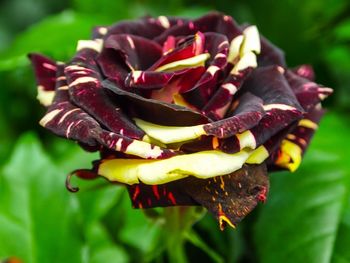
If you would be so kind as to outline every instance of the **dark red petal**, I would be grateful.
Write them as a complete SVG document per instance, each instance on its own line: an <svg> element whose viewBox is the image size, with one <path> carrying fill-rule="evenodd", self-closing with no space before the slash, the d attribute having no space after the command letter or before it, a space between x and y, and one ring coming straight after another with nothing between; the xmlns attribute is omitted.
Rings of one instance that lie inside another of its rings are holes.
<svg viewBox="0 0 350 263"><path fill-rule="evenodd" d="M105 41L104 46L105 49L112 49L116 50L121 53L123 58L125 59L125 63L129 66L130 70L145 70L155 63L158 59L162 57L162 47L153 41L143 37L131 35L122 34L120 35L112 35L108 37ZM117 60L113 63L118 63L119 61Z"/></svg>
<svg viewBox="0 0 350 263"><path fill-rule="evenodd" d="M316 108L314 108L304 116L303 120L299 122L299 124L288 134L295 135L293 136L287 136L287 140L289 140L293 142L298 145L302 150L304 154L310 142L313 135L316 131L318 127L318 125L321 119L325 112L325 110ZM305 124L307 122L312 125Z"/></svg>
<svg viewBox="0 0 350 263"><path fill-rule="evenodd" d="M302 157L308 147L313 135L317 129L321 118L325 112L322 108L313 108L310 112L306 113L304 117L298 124L293 127L285 137L283 141L284 143L288 143L292 145L296 148L298 152L294 153L294 156L289 155L290 153L284 153L282 145L272 153L268 161L270 171L271 170L275 170L288 169L292 171L298 168ZM281 156L285 156L285 154L290 157L290 160L281 160ZM289 163L292 167L292 168L287 164Z"/></svg>
<svg viewBox="0 0 350 263"><path fill-rule="evenodd" d="M217 177L205 180L191 177L165 184L152 186L143 184L132 185L128 187L130 197L135 208L147 208L163 206L186 205L200 205L206 208L219 220L221 230L228 223L234 226L238 223L249 213L254 209L258 202L265 200L269 189L269 184L265 164L261 165L244 165L243 168L229 175Z"/></svg>
<svg viewBox="0 0 350 263"><path fill-rule="evenodd" d="M129 145L135 145L136 139L134 140L125 136L104 130L97 121L81 109L76 106L69 101L69 95L63 73L64 65L59 64L57 77L62 79L56 83L56 95L44 118L40 121L41 125L59 136L76 141L87 147L95 149L99 146L102 148L102 146L114 152L122 152L128 154L134 154L136 150L130 150ZM157 159L170 157L178 153L171 150L163 149L156 146L150 145L147 144L147 147L137 151L139 156L143 158ZM142 141L136 144L141 144L146 145ZM155 149L155 154L151 153Z"/></svg>
<svg viewBox="0 0 350 263"><path fill-rule="evenodd" d="M99 56L98 56L96 60L102 72L102 75L106 78L112 81L121 88L124 89L128 89L125 85L125 80L130 71L130 70L129 66L125 63L125 59L122 54L122 53L116 50L112 49L103 49Z"/></svg>
<svg viewBox="0 0 350 263"><path fill-rule="evenodd" d="M228 39L230 41L235 37L241 34L241 30L235 21L229 16L216 12L212 12L197 19L192 21L188 21L181 25L174 26L157 37L154 40L161 44L170 36L179 36L192 35L199 31L204 33L205 32L214 32L219 33L225 35Z"/></svg>
<svg viewBox="0 0 350 263"><path fill-rule="evenodd" d="M104 80L102 84L104 88L105 88L114 92L119 103L124 106L123 109L129 108L128 116L138 117L144 120L162 125L179 126L190 126L210 122L210 120L199 112L193 111L186 107L145 98L141 96L134 93L128 92L119 88L112 82L108 80Z"/></svg>
<svg viewBox="0 0 350 263"><path fill-rule="evenodd" d="M219 138L225 138L230 137L236 134L252 128L257 125L262 118L265 114L263 107L263 100L248 92L240 97L236 102L238 104L237 108L233 111L232 115L224 119L208 124L203 127L205 131L208 135L212 135Z"/></svg>
<svg viewBox="0 0 350 263"><path fill-rule="evenodd" d="M311 81L314 81L315 79L315 74L312 66L310 65L305 64L296 67L292 69L293 72L301 77L305 78Z"/></svg>
<svg viewBox="0 0 350 263"><path fill-rule="evenodd" d="M204 52L208 52L210 54L210 58L207 62L207 69L198 82L190 89L184 93L183 92L183 97L191 104L200 109L208 102L217 86L218 81L223 74L223 71L227 64L227 56L229 47L227 37L223 35L215 33L205 33L205 40Z"/></svg>
<svg viewBox="0 0 350 263"><path fill-rule="evenodd" d="M48 58L39 54L38 54L33 53L28 55L30 60L31 60L34 70L37 82L38 85L42 86L42 88L46 91L52 91L55 89L56 75L57 67L55 62Z"/></svg>
<svg viewBox="0 0 350 263"><path fill-rule="evenodd" d="M248 91L259 97L263 99L265 105L274 104L280 104L290 106L295 108L298 110L303 111L303 110L289 85L284 76L284 69L278 66L267 66L255 69L245 82L242 88L245 92Z"/></svg>
<svg viewBox="0 0 350 263"><path fill-rule="evenodd" d="M293 72L289 70L287 70L285 75L288 82L291 88L295 94L299 102L303 108L307 111L312 108L333 92L332 89L323 87L305 78L301 77Z"/></svg>
<svg viewBox="0 0 350 263"><path fill-rule="evenodd" d="M131 122L118 105L113 102L101 85L101 76L97 65L94 59L98 53L92 49L85 48L79 51L68 66L65 69L70 95L73 102L87 112L112 132L119 133L134 139L141 139L145 136L144 132Z"/></svg>
<svg viewBox="0 0 350 263"><path fill-rule="evenodd" d="M271 42L261 35L260 34L261 44L261 53L258 57L258 62L259 66L278 65L283 66L281 67L286 67L286 63L284 53L282 50L273 44Z"/></svg>
<svg viewBox="0 0 350 263"><path fill-rule="evenodd" d="M168 84L168 82L172 79L175 74L175 73L171 72L167 72L145 71L131 71L127 76L125 80L125 85L126 87L142 89L142 90L146 90L159 89L163 87Z"/></svg>
<svg viewBox="0 0 350 263"><path fill-rule="evenodd" d="M166 28L162 26L163 25L153 18L141 18L143 19L135 20L127 20L121 21L113 25L108 27L107 30L108 30L105 36L106 37L111 36L109 35L127 34L144 37L150 39L151 39L159 35L163 32L164 32Z"/></svg>
<svg viewBox="0 0 350 263"><path fill-rule="evenodd" d="M253 127L248 131L253 135L254 139L253 145L257 147L265 143L270 138L281 130L286 128L294 122L301 119L303 116L304 110L300 105L285 79L280 67L273 66L269 66L267 67L262 67L255 70L253 72L247 80L242 88L246 92L250 92L259 97L264 101L264 108L266 113L257 126ZM227 139L219 140L219 148L224 151L229 152L236 151L244 146L239 147L239 142L228 137Z"/></svg>
<svg viewBox="0 0 350 263"><path fill-rule="evenodd" d="M183 90L182 83L179 79L183 77L188 81L190 76L194 79L197 75L196 71L197 71L199 67L194 68L187 68L170 72L145 71L133 71L129 73L125 80L125 84L127 87L140 89L141 90L147 90L158 89L162 88L167 89L166 85L168 85L170 81L176 81L176 85L179 86L178 91Z"/></svg>
<svg viewBox="0 0 350 263"><path fill-rule="evenodd" d="M129 34L143 37L151 39L155 37L169 28L177 25L181 25L187 21L187 19L179 17L170 17L160 16L156 18L150 17L145 17L138 20L125 20L108 27L104 26L98 26L93 29L93 38L105 38L110 35L117 34Z"/></svg>
<svg viewBox="0 0 350 263"><path fill-rule="evenodd" d="M191 68L187 68L179 71L172 72L174 75L168 83L162 89L151 92L150 98L161 101L169 103L179 103L174 100L179 97L183 98L182 94L193 87L198 81L201 77L205 71L205 67L200 66L200 67ZM185 106L189 108L197 110L195 106L191 104L184 100L182 106Z"/></svg>
<svg viewBox="0 0 350 263"><path fill-rule="evenodd" d="M241 71L236 74L229 74L206 105L203 107L202 111L209 117L216 120L220 119L224 117L231 104L234 95L241 87L243 83L249 75L253 69L250 67Z"/></svg>
<svg viewBox="0 0 350 263"><path fill-rule="evenodd" d="M202 53L204 49L205 37L201 32L197 32L195 35L191 35L187 37L182 41L172 50L164 54L163 55L155 64L151 66L148 70L155 70L160 67L164 65L172 62L189 58L193 57Z"/></svg>

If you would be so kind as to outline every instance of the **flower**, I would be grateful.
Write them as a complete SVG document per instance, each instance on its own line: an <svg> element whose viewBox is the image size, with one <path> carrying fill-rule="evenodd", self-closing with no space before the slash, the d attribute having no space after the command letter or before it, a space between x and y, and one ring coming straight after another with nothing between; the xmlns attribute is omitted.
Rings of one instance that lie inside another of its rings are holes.
<svg viewBox="0 0 350 263"><path fill-rule="evenodd" d="M233 226L240 221L261 201L265 201L269 187L267 172L279 169L296 170L323 113L319 102L332 93L331 89L323 87L313 82L314 72L310 66L304 65L291 69L287 67L283 52L259 34L257 27L248 25L239 26L230 16L213 12L195 20L173 17L147 17L137 20L120 22L108 27L95 27L92 40L79 40L76 54L69 63L55 62L39 54L30 54L38 84L38 98L47 109L47 114L39 121L42 126L59 136L76 141L86 150L100 152L101 159L95 162L91 170L76 170L75 175L85 178L104 177L113 182L118 182L127 186L133 206L137 208L147 208L159 206L200 205L208 209L219 221L222 230L226 224ZM72 191L78 190L70 186L68 177L68 188Z"/></svg>

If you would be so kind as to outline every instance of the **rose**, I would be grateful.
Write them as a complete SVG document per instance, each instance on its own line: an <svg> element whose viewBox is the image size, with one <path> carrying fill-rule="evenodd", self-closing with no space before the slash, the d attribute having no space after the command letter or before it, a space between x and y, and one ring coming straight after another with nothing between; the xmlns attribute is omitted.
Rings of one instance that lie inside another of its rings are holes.
<svg viewBox="0 0 350 263"><path fill-rule="evenodd" d="M124 21L108 27L96 27L93 33L93 40L79 40L76 54L69 63L55 62L38 54L30 55L36 73L38 85L38 98L49 110L39 123L57 135L76 141L86 150L100 151L101 159L95 163L92 170L76 170L75 174L84 178L94 178L98 175L117 182L127 185L134 208L181 205L202 205L218 217L221 229L227 224L234 226L257 205L258 201L265 201L268 190L267 170L286 169L293 171L299 166L303 154L322 115L320 101L331 93L331 89L322 87L313 82L314 74L311 67L304 65L294 69L288 69L282 51L260 36L255 26L239 26L231 17L218 13L211 13L195 20L160 16L156 18L148 17L133 21ZM72 191L77 191L69 185L69 176L67 186Z"/></svg>

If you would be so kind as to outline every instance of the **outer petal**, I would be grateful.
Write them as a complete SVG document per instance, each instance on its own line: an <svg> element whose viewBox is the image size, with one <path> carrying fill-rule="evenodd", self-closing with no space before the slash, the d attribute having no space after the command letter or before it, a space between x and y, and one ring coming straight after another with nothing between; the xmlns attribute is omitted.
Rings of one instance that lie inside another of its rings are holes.
<svg viewBox="0 0 350 263"><path fill-rule="evenodd" d="M332 94L333 90L329 88L323 87L311 81L296 74L289 70L287 70L285 75L291 88L295 94L302 107L307 111L308 111L327 97Z"/></svg>
<svg viewBox="0 0 350 263"><path fill-rule="evenodd" d="M56 63L50 59L39 54L29 54L29 57L32 63L34 70L37 82L38 95L37 96L38 100L45 106L49 106L52 102L54 96L54 92L56 79L57 68Z"/></svg>
<svg viewBox="0 0 350 263"><path fill-rule="evenodd" d="M304 111L300 105L285 79L280 67L273 66L256 69L245 83L243 88L247 93L248 91L261 98L264 102L264 109L266 113L257 126L240 134L236 135L235 139L228 138L223 140L219 140L218 147L224 151L229 152L233 152L246 147L252 148L254 149L263 144L274 135L294 122L302 118Z"/></svg>
<svg viewBox="0 0 350 263"><path fill-rule="evenodd" d="M283 140L280 147L273 153L270 159L270 163L272 163L269 168L274 170L276 169L287 169L293 172L298 168L301 162L303 154L304 154L309 144L314 133L318 127L319 122L324 113L324 110L317 107L306 114L304 118L300 120L297 126L293 129L290 132Z"/></svg>
<svg viewBox="0 0 350 263"><path fill-rule="evenodd" d="M230 42L232 38L233 38L241 33L240 29L236 22L229 16L216 12L212 12L195 20L186 22L181 25L175 26L166 31L154 39L156 41L159 43L164 43L168 36L175 36L192 35L199 31L204 33L205 32L214 32L222 34L226 36Z"/></svg>
<svg viewBox="0 0 350 263"><path fill-rule="evenodd" d="M111 131L116 133L123 134L128 137L138 139L142 139L144 135L143 131L137 128L124 114L119 106L112 101L101 86L101 78L100 73L96 64L95 59L98 54L98 51L88 46L78 51L69 66L65 67L65 72L71 98L74 103L92 116ZM96 41L88 42L89 45Z"/></svg>
<svg viewBox="0 0 350 263"><path fill-rule="evenodd" d="M150 17L145 17L138 20L125 20L108 27L102 26L98 26L94 28L93 33L93 38L102 38L107 37L114 34L130 34L144 37L148 38L152 38L163 32L171 27L176 25L180 25L187 21L187 19L178 17L172 17L160 16L156 18Z"/></svg>
<svg viewBox="0 0 350 263"><path fill-rule="evenodd" d="M315 79L315 74L313 69L311 65L304 64L296 67L292 69L293 72L299 76L307 79L311 81L314 81Z"/></svg>
<svg viewBox="0 0 350 263"><path fill-rule="evenodd" d="M286 67L286 63L284 53L282 50L273 44L263 36L259 36L261 37L261 53L258 59L258 62L259 66L278 65L283 66L281 67Z"/></svg>
<svg viewBox="0 0 350 263"><path fill-rule="evenodd" d="M222 231L227 224L234 226L242 220L248 213L252 211L259 201L265 201L269 188L269 184L265 166L245 165L243 168L229 175L222 176L204 180L190 177L177 181L161 185L156 185L152 186L141 184L133 185L128 187L131 200L135 208L148 208L162 206L187 205L200 205L205 207L219 220Z"/></svg>
<svg viewBox="0 0 350 263"><path fill-rule="evenodd" d="M64 65L59 65L58 75L62 78L57 84L56 93L53 104L51 104L45 116L41 119L40 124L44 127L50 130L57 135L69 139L80 142L89 147L95 147L100 145L112 150L138 156L144 158L156 159L159 158L166 158L175 155L176 153L170 150L165 149L143 142L131 139L125 136L104 130L93 118L81 109L74 105L69 100L69 96L66 83L64 79L63 70Z"/></svg>

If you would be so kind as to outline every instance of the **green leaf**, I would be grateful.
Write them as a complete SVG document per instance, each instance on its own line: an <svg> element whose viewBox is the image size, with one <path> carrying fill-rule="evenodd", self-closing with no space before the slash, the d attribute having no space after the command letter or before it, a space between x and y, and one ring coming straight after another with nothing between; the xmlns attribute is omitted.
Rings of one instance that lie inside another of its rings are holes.
<svg viewBox="0 0 350 263"><path fill-rule="evenodd" d="M81 192L74 195L65 190L65 175L70 171L72 167L81 168L89 167L94 154L88 154L75 147L66 150L66 154L55 161L60 165L60 169L51 161L43 150L36 136L28 134L20 138L9 162L0 174L0 258L16 257L25 262L116 262L129 262L128 256L120 244L116 244L113 238L102 223L101 219L118 200L121 192L120 188L112 185L96 189L83 187ZM88 183L95 186L98 181Z"/></svg>
<svg viewBox="0 0 350 263"><path fill-rule="evenodd" d="M0 179L0 245L0 258L15 256L26 262L65 262L69 259L73 262L81 262L83 244L80 235L77 219L78 209L72 204L73 200L67 191L62 191L64 179L44 153L35 136L28 134L19 140L8 165L3 169Z"/></svg>
<svg viewBox="0 0 350 263"><path fill-rule="evenodd" d="M268 202L261 210L260 216L255 228L255 241L261 262L306 262L311 263L330 262L334 251L334 244L338 237L338 232L344 209L349 198L350 185L349 170L347 156L349 156L348 127L344 118L340 118L333 114L327 114L319 129L301 167L296 173L276 173L271 176L271 189Z"/></svg>
<svg viewBox="0 0 350 263"><path fill-rule="evenodd" d="M109 234L102 224L95 222L88 227L86 232L87 234L87 240L90 246L90 249L93 248L90 255L90 263L102 263L106 262L113 263L122 263L129 262L129 258L125 251L118 245L114 244Z"/></svg>
<svg viewBox="0 0 350 263"><path fill-rule="evenodd" d="M28 65L29 61L26 57L29 52L40 52L59 60L66 60L74 54L78 39L90 39L92 29L95 25L104 24L109 20L98 14L93 16L79 14L72 11L65 11L57 15L51 16L32 26L26 31L19 35L12 44L9 50L0 55L0 70L11 70L16 68L16 67Z"/></svg>

